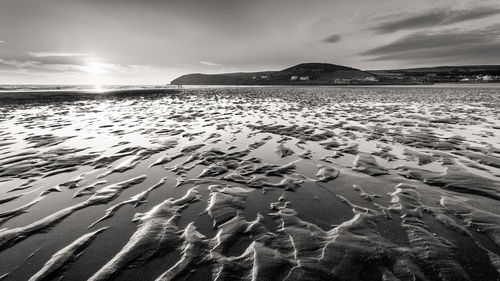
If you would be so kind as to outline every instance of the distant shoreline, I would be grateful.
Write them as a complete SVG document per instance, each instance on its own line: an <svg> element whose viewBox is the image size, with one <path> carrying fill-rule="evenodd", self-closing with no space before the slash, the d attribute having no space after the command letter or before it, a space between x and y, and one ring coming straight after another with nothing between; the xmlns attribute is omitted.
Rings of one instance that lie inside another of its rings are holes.
<svg viewBox="0 0 500 281"><path fill-rule="evenodd" d="M191 90L207 88L307 88L311 87L332 88L350 88L377 87L404 88L408 87L411 88L422 87L429 88L438 87L446 88L473 87L482 87L486 88L491 87L500 87L500 83L450 83L414 84L333 84L329 85L319 84L306 84L250 85L183 85L182 89L174 85L161 85L148 88L144 88L144 86L128 86L122 85L121 88L111 88L99 90L90 88L84 89L73 89L69 88L63 89L28 89L0 90L0 102L10 97L15 98L31 97L35 98L46 97L64 97L68 96L77 97L90 97L95 98L101 96L130 96L148 94L162 94L166 91L170 93L176 92L182 92L182 90ZM68 84L64 87L71 87ZM37 85L29 85L33 87Z"/></svg>
<svg viewBox="0 0 500 281"><path fill-rule="evenodd" d="M82 89L80 85L61 85L65 88L46 88L48 85L37 85L33 84L26 88L23 88L23 85L16 85L16 89L7 89L0 85L0 93L35 93L54 92L65 93L63 92L93 93L97 94L102 93L125 91L151 91L162 90L185 89L203 88L210 87L225 88L232 87L237 88L254 87L258 88L265 87L347 87L398 86L476 86L500 86L500 81L495 81L493 82L482 82L478 83L454 82L426 83L403 83L399 84L395 83L349 84L309 84L305 83L301 84L297 83L298 84L192 84L182 85L182 89L177 86L172 84L160 85L120 85L115 87L114 85L104 85L102 89L96 89L91 84ZM41 87L38 89L35 87Z"/></svg>
<svg viewBox="0 0 500 281"><path fill-rule="evenodd" d="M293 83L271 84L182 84L181 87L201 87L205 86L216 87L282 87L335 87L358 86L362 87L365 86L418 86L441 85L500 85L500 79L499 81L483 82L445 82L423 83L356 83L334 84L312 83ZM173 87L178 87L178 85L174 84L169 85Z"/></svg>

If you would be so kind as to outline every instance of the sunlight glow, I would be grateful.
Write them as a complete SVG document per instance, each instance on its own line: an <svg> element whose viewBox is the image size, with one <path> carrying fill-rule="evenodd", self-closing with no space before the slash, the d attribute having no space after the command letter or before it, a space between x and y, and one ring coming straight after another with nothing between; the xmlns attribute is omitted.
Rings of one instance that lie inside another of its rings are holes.
<svg viewBox="0 0 500 281"><path fill-rule="evenodd" d="M84 67L84 71L85 71L92 74L103 74L107 72L106 64L93 60L89 61L88 61L86 65Z"/></svg>
<svg viewBox="0 0 500 281"><path fill-rule="evenodd" d="M97 84L93 86L93 91L97 93L102 93L106 91L104 87L102 85L98 84Z"/></svg>

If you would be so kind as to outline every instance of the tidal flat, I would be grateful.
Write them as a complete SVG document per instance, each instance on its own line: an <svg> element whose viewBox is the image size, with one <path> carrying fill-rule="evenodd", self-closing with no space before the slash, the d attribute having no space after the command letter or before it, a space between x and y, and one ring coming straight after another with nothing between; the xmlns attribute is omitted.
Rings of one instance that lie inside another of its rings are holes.
<svg viewBox="0 0 500 281"><path fill-rule="evenodd" d="M500 87L460 86L393 87L249 87L125 90L96 93L62 91L61 92L0 92L0 280L391 280L500 280Z"/></svg>

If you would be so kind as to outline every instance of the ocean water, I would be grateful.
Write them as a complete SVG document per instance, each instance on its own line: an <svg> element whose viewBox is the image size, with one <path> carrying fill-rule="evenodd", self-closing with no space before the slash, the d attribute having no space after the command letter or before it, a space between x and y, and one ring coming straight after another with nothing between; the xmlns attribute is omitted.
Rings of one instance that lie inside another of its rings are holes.
<svg viewBox="0 0 500 281"><path fill-rule="evenodd" d="M422 87L187 87L181 89L156 86L95 89L81 86L2 86L0 96L0 273L2 280L188 280L499 280L500 263L500 86L433 85Z"/></svg>
<svg viewBox="0 0 500 281"><path fill-rule="evenodd" d="M26 84L8 84L4 85L0 85L0 92L23 92L27 91L31 92L54 91L88 91L92 92L99 91L125 90L128 89L132 90L145 89L161 89L176 88L176 86L166 85L40 85L36 84L32 85Z"/></svg>

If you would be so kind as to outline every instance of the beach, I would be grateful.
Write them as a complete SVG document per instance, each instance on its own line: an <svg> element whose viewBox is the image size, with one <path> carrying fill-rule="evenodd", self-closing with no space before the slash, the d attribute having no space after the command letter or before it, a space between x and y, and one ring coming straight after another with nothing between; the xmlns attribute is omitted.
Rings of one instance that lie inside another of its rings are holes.
<svg viewBox="0 0 500 281"><path fill-rule="evenodd" d="M499 280L500 269L500 85L432 86L326 87L227 87L122 89L97 92L66 89L23 92L5 90L0 96L0 280Z"/></svg>

